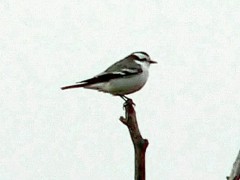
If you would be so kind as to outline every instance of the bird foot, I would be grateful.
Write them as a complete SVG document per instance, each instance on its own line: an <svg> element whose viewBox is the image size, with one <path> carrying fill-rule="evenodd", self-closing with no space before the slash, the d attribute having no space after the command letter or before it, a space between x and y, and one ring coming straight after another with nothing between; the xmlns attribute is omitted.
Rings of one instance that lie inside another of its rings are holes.
<svg viewBox="0 0 240 180"><path fill-rule="evenodd" d="M135 106L135 104L132 99L129 98L125 101L124 106L133 105Z"/></svg>
<svg viewBox="0 0 240 180"><path fill-rule="evenodd" d="M128 98L127 101L126 99L123 105L123 109L125 109L130 106L135 106L135 104L132 99Z"/></svg>
<svg viewBox="0 0 240 180"><path fill-rule="evenodd" d="M123 105L123 109L124 109L128 106L130 106L134 105L135 107L135 104L132 99L129 98L123 95L118 95L125 101Z"/></svg>

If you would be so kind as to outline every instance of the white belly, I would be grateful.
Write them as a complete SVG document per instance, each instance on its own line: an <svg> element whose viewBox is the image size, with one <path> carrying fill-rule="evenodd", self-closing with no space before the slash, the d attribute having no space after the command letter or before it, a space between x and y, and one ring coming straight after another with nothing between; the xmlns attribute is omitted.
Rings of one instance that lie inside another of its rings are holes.
<svg viewBox="0 0 240 180"><path fill-rule="evenodd" d="M147 71L142 73L141 74L132 76L128 78L124 78L114 79L112 80L108 83L106 85L103 89L103 91L106 91L114 95L123 95L132 93L137 91L141 89L145 84L148 78L148 73Z"/></svg>
<svg viewBox="0 0 240 180"><path fill-rule="evenodd" d="M137 91L141 89L145 84L148 78L148 73L149 63L139 63L142 65L143 71L142 73L136 75L130 76L127 78L117 78L107 82L98 83L87 86L86 86L83 88L93 89L104 92L109 93L115 95L124 95L132 93Z"/></svg>

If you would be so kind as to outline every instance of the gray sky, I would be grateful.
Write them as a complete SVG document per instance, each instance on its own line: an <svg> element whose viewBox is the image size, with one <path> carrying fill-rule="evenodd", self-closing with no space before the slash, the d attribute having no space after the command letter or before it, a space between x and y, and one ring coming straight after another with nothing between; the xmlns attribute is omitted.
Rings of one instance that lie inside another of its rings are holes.
<svg viewBox="0 0 240 180"><path fill-rule="evenodd" d="M60 87L74 83L99 73L116 61L135 51L146 51L159 64L151 66L149 81L141 91L131 95L135 102L139 126L143 137L148 139L150 144L147 150L147 179L156 180L160 179L197 180L207 179L216 180L224 179L229 174L240 147L240 87L239 83L240 71L240 10L240 1L203 0L199 1L187 0L159 1L155 0L141 1L110 1L46 0L32 1L0 0L0 57L1 63L0 90L1 125L0 132L0 180L74 180L78 179L127 180L133 179L134 168L133 163L133 147L126 127L119 122L118 118L125 113L122 108L123 102L120 98L94 91L81 89L61 92Z"/></svg>

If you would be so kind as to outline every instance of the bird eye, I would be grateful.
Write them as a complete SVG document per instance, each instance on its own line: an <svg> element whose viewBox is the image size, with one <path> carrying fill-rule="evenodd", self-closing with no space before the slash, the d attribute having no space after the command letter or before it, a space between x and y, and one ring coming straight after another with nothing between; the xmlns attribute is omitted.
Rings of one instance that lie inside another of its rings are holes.
<svg viewBox="0 0 240 180"><path fill-rule="evenodd" d="M142 59L138 58L137 60L143 62L148 60L145 58L140 58Z"/></svg>

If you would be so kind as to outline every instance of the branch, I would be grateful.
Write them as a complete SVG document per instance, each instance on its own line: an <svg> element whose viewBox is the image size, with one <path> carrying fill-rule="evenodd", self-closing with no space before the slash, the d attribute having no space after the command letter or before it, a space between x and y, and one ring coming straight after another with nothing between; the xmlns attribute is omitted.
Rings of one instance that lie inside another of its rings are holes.
<svg viewBox="0 0 240 180"><path fill-rule="evenodd" d="M230 177L227 177L227 180L240 180L240 150L238 154L238 155L233 165L233 166Z"/></svg>
<svg viewBox="0 0 240 180"><path fill-rule="evenodd" d="M145 155L146 149L148 145L149 144L147 139L143 139L140 133L138 126L136 115L133 105L135 105L131 99L129 99L125 102L124 106L125 110L125 119L124 117L120 117L120 121L125 125L127 126L132 140L134 146L135 158L135 180L145 180Z"/></svg>

